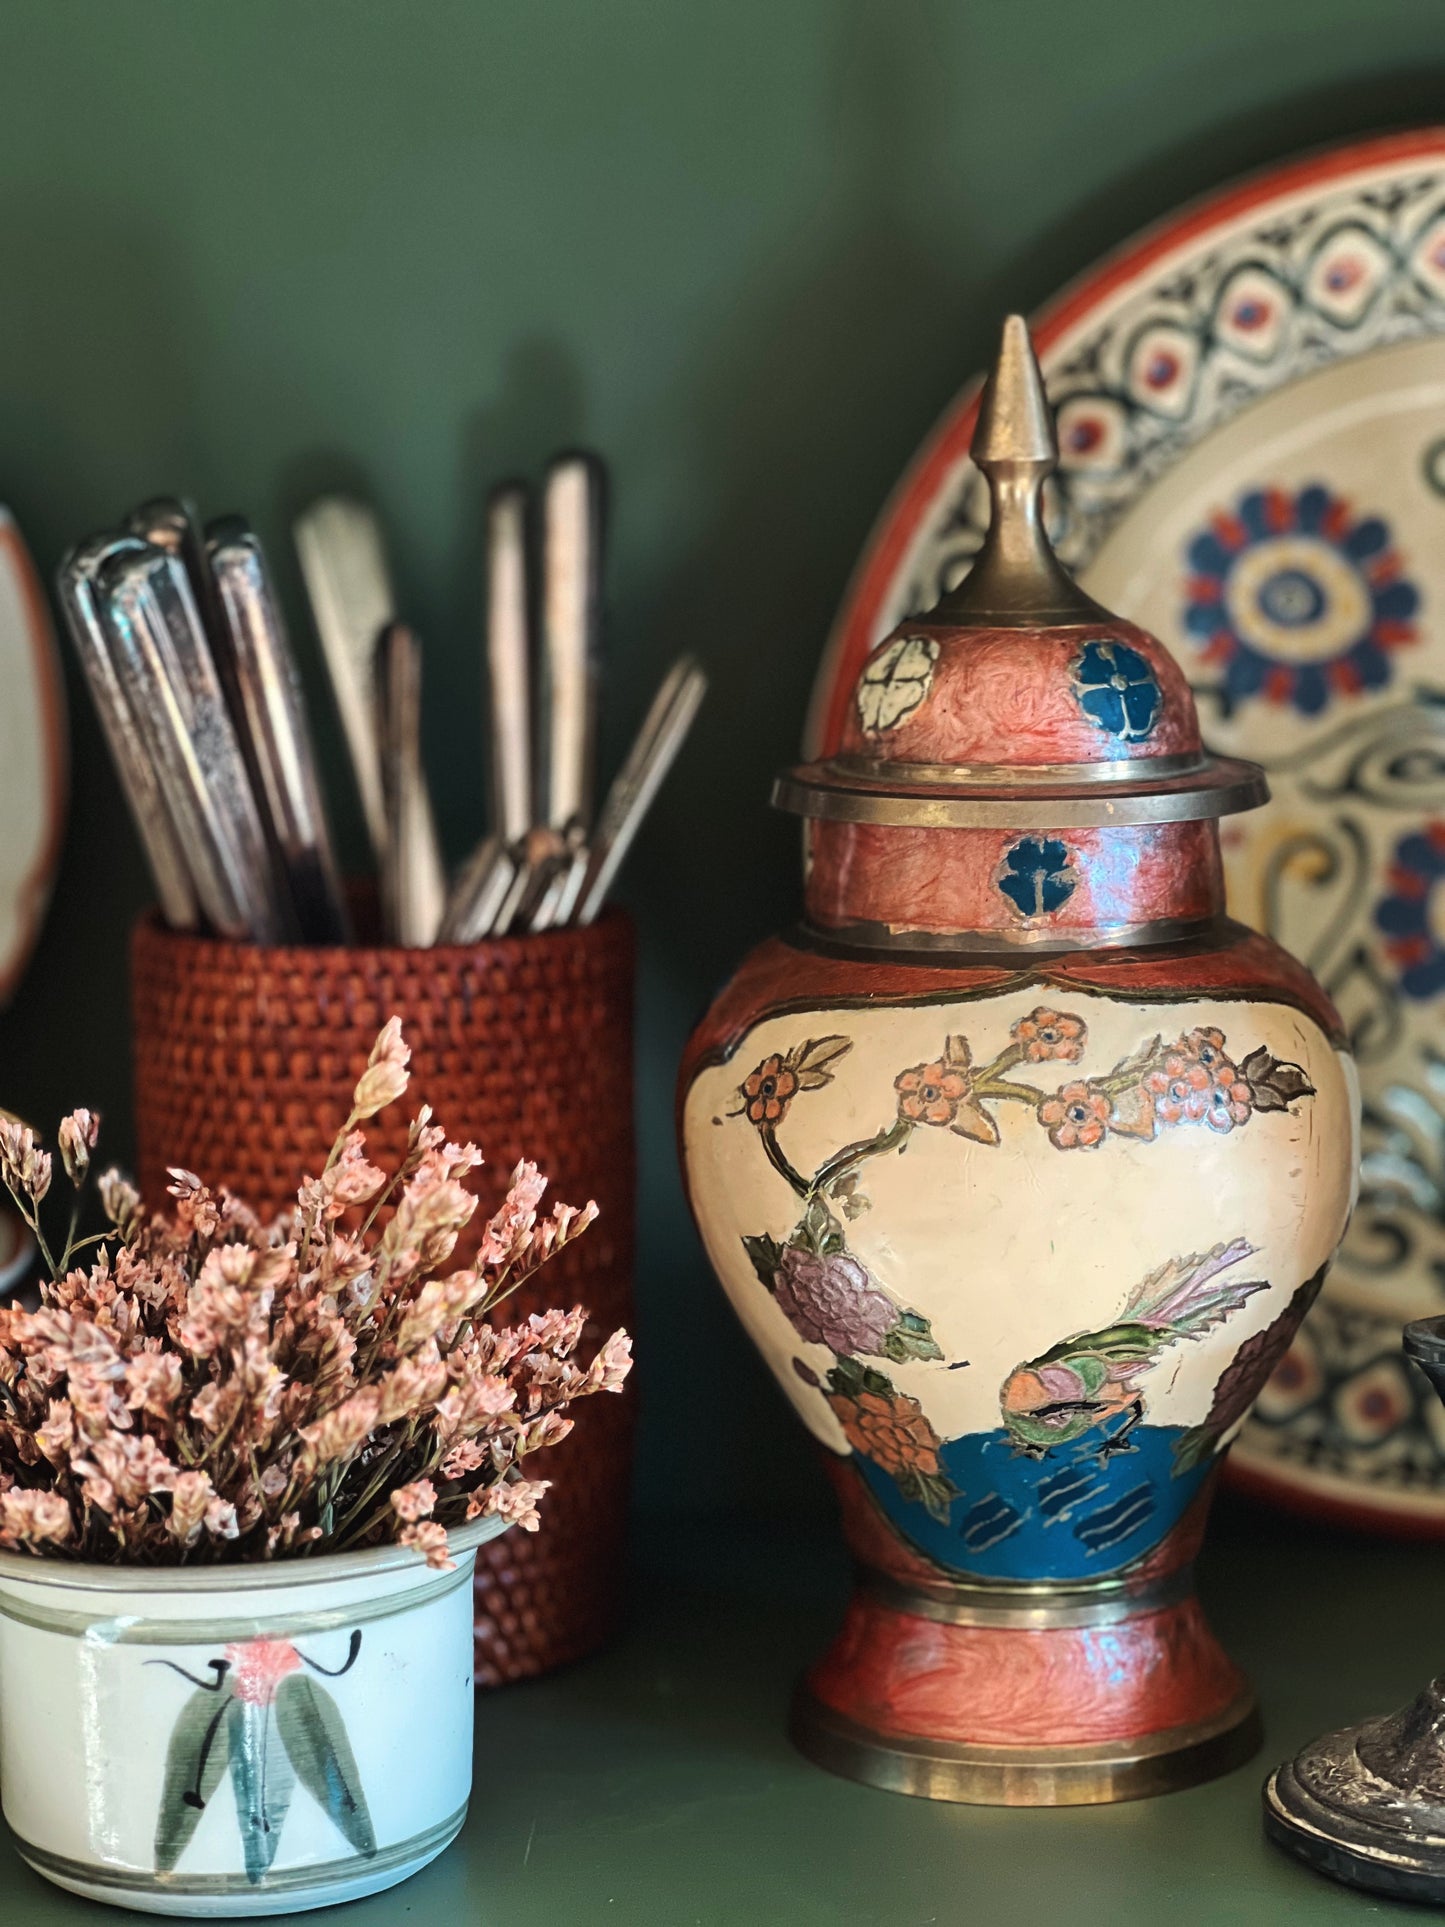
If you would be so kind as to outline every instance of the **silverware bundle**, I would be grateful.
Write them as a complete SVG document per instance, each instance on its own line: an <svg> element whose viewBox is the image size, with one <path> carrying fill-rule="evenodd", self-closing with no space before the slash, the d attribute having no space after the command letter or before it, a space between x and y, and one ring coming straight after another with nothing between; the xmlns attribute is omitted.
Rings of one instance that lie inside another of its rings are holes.
<svg viewBox="0 0 1445 1927"><path fill-rule="evenodd" d="M415 632L398 619L380 524L366 503L336 496L317 501L295 525L298 552L381 883L387 938L412 947L591 922L599 912L646 811L682 745L707 686L701 668L684 657L667 675L600 810L593 814L601 562L601 468L580 454L553 462L542 493L540 591L529 558L530 497L517 483L497 489L488 508L486 628L492 792L491 828L448 888L420 750L422 650ZM59 568L60 598L169 924L265 943L345 943L351 940L296 663L259 540L238 516L200 526L188 504L167 498L143 504L121 529L72 549Z"/></svg>

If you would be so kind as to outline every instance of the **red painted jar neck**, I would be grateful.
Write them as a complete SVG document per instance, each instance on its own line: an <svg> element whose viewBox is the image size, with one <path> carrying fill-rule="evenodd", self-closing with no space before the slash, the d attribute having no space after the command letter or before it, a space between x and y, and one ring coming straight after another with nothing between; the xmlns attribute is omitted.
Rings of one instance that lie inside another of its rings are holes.
<svg viewBox="0 0 1445 1927"><path fill-rule="evenodd" d="M989 828L907 828L817 820L808 825L805 898L808 923L820 931L865 943L981 942L988 947L1088 948L1122 942L1169 941L1223 914L1224 894L1217 825L1212 821L1054 831Z"/></svg>

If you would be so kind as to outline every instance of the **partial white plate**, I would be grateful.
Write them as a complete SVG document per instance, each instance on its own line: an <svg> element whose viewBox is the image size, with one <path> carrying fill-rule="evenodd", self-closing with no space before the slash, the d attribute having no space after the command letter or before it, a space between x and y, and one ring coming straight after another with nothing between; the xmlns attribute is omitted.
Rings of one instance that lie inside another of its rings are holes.
<svg viewBox="0 0 1445 1927"><path fill-rule="evenodd" d="M61 845L67 777L65 710L55 640L46 600L32 561L9 512L0 507L0 1007L10 999L33 948L49 898Z"/></svg>

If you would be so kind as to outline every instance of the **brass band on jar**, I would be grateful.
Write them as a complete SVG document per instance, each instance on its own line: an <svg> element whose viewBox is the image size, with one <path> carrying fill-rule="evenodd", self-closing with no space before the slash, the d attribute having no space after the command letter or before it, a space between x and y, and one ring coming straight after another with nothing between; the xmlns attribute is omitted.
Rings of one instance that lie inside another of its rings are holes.
<svg viewBox="0 0 1445 1927"><path fill-rule="evenodd" d="M789 1734L804 1756L836 1773L880 1788L958 1803L1023 1806L1096 1804L1175 1790L1209 1779L1249 1759L1261 1743L1262 1729L1254 1696L1245 1688L1209 1722L1088 1745L964 1745L900 1735L883 1738L830 1707L803 1685L795 1695Z"/></svg>
<svg viewBox="0 0 1445 1927"><path fill-rule="evenodd" d="M828 955L870 962L886 956L902 961L924 957L935 965L967 964L1024 950L1069 952L1110 947L1137 947L1195 940L1218 926L1222 919L1216 915L1192 919L1164 918L1125 924L952 931L898 929L883 923L860 921L829 927L801 921L790 931L790 940L798 947Z"/></svg>
<svg viewBox="0 0 1445 1927"><path fill-rule="evenodd" d="M1208 752L1191 750L1174 754L1082 763L1001 764L989 763L933 763L895 760L840 753L812 767L843 778L858 776L866 786L882 788L891 793L917 787L988 791L1023 786L1055 787L1066 793L1076 787L1135 783L1148 785L1179 777L1202 775L1216 767Z"/></svg>
<svg viewBox="0 0 1445 1927"><path fill-rule="evenodd" d="M779 809L812 819L883 826L937 829L990 827L1024 831L1098 827L1127 827L1208 820L1254 808L1269 799L1267 779L1258 765L1234 759L1211 759L1195 772L1194 781L1166 781L1155 788L1138 781L1100 781L1094 773L1103 765L1089 765L1090 780L1067 785L1058 780L1056 792L1030 797L1013 792L989 794L983 785L959 782L960 771L952 770L953 793L905 785L871 788L832 764L814 764L784 773L775 780L771 801Z"/></svg>
<svg viewBox="0 0 1445 1927"><path fill-rule="evenodd" d="M1167 1574L1144 1582L1126 1574L1070 1585L1051 1582L977 1584L955 1580L935 1586L920 1581L906 1582L873 1568L858 1568L857 1589L888 1609L944 1624L1042 1631L1114 1624L1180 1604L1193 1592L1193 1569L1186 1564Z"/></svg>

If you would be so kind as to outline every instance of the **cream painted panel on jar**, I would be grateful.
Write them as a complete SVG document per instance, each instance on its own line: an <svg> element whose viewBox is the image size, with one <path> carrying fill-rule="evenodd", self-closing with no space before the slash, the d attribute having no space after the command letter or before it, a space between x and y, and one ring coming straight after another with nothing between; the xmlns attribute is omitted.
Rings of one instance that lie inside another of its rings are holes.
<svg viewBox="0 0 1445 1927"><path fill-rule="evenodd" d="M824 1079L786 1093L775 1142L795 1173L810 1178L840 1151L895 1126L905 1099L919 1106L919 1072L933 1072L935 1122L919 1119L903 1143L858 1165L855 1198L829 1200L851 1255L898 1305L928 1321L943 1360L892 1357L881 1365L897 1388L917 1398L944 1439L998 1425L1000 1385L1015 1368L1072 1335L1106 1328L1121 1317L1131 1292L1157 1267L1243 1239L1255 1249L1234 1263L1234 1278L1265 1283L1209 1332L1173 1346L1148 1379L1150 1422L1184 1426L1202 1420L1221 1371L1246 1338L1270 1324L1299 1286L1326 1263L1343 1231L1357 1153L1349 1068L1313 1021L1292 1007L1264 1002L1127 1004L1073 989L1050 995L1048 1005L1080 1026L1078 1060L1006 1064L1000 1081L1052 1095L1077 1082L1123 1074L1144 1049L1197 1030L1218 1030L1235 1064L1260 1049L1303 1072L1315 1091L1282 1110L1251 1109L1230 1128L1156 1120L1152 1138L1106 1133L1090 1145L1088 1117L1006 1096L962 1101L951 1125L944 1116L961 1086L978 1089L988 1066L1010 1048L1012 1027L1041 1005L1037 987L1001 996L869 1009L823 1009L768 1018L748 1033L727 1064L706 1067L688 1091L683 1125L695 1208L709 1256L742 1319L817 1437L837 1451L848 1448L832 1412L796 1373L795 1358L821 1379L836 1356L826 1344L806 1342L761 1282L743 1238L788 1242L800 1220L804 1200L770 1161L739 1088L774 1055L784 1062L810 1040L849 1039L846 1053L815 1052ZM950 1060L948 1037L967 1039L968 1069Z"/></svg>

